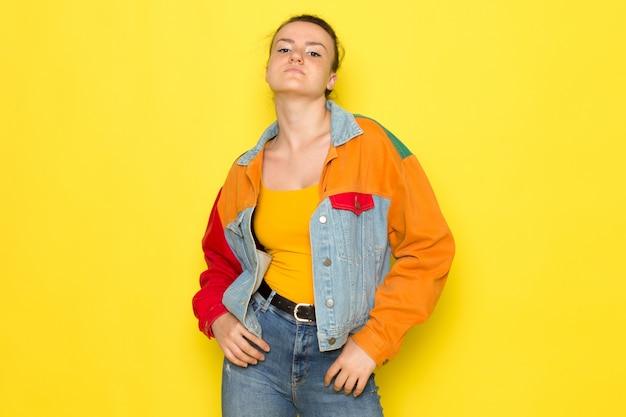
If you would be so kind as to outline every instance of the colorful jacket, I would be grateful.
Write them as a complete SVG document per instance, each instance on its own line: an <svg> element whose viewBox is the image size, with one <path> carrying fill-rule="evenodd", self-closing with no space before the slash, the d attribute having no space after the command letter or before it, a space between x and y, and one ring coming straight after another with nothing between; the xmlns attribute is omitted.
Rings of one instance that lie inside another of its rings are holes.
<svg viewBox="0 0 626 417"><path fill-rule="evenodd" d="M427 178L415 156L390 132L371 119L350 114L329 100L326 107L331 111L331 144L319 184L319 205L311 217L310 224L316 318L320 351L341 348L349 336L375 360L379 366L395 356L407 331L414 325L425 321L432 313L446 281L454 253L454 242ZM260 187L264 145L279 133L276 121L264 133L254 148L242 155L233 165L214 205L203 241L203 248L208 268L200 277L201 290L194 297L193 306L201 331L212 338L211 323L229 310L253 333L262 337L262 330L248 303L261 281L271 257L257 248L252 229L252 221Z"/></svg>

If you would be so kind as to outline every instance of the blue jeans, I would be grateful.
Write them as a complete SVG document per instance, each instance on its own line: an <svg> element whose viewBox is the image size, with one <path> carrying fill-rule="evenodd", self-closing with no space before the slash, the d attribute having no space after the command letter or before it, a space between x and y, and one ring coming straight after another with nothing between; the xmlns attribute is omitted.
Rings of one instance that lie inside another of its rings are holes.
<svg viewBox="0 0 626 417"><path fill-rule="evenodd" d="M320 352L317 339L317 328L315 323L307 323L297 322L293 316L273 306L259 294L255 294L251 302L261 325L263 332L263 338L270 346L271 351L265 354L265 361L244 368L234 365L225 359L222 378L222 416L227 417L346 417L350 416L367 417L383 417L377 385L372 374L363 393L358 397L334 391L331 383L329 387L324 386L324 377L328 369L341 352L341 349L328 352Z"/></svg>

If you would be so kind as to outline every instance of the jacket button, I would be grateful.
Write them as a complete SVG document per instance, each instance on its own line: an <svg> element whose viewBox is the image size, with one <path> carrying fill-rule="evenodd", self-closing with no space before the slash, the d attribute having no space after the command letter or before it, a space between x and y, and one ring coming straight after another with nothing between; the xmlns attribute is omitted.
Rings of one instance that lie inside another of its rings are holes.
<svg viewBox="0 0 626 417"><path fill-rule="evenodd" d="M334 305L334 301L332 299L328 299L326 302L326 306L329 308L332 308Z"/></svg>
<svg viewBox="0 0 626 417"><path fill-rule="evenodd" d="M328 342L330 345L334 345L336 343L336 339L334 338L330 338L328 341Z"/></svg>
<svg viewBox="0 0 626 417"><path fill-rule="evenodd" d="M323 215L321 217L320 215L319 222L322 224L326 224L327 222L327 217Z"/></svg>
<svg viewBox="0 0 626 417"><path fill-rule="evenodd" d="M323 262L324 267L325 266L329 266L331 265L331 261L330 258L325 258Z"/></svg>

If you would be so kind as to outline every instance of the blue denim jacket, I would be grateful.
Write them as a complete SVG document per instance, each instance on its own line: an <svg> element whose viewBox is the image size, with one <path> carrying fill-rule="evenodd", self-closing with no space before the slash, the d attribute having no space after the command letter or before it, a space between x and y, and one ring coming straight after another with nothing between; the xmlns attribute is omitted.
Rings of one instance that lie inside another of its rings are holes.
<svg viewBox="0 0 626 417"><path fill-rule="evenodd" d="M357 215L352 211L333 208L330 198L324 198L311 217L310 228L316 312L320 350L325 351L339 348L345 343L349 335L362 327L369 318L369 312L373 306L375 291L389 269L391 255L387 232L387 213L390 199L372 196L374 204L372 208ZM257 250L251 229L254 206L241 211L236 221L226 225L226 239L243 267L244 271L224 293L223 304L253 333L262 338L262 331L254 314L250 311L249 300L259 286L269 262L269 255ZM331 112L331 145L337 147L363 133L353 115L336 106L331 100L327 105ZM237 163L245 167L256 157L268 141L278 135L278 124L274 123L263 134L255 147L240 157Z"/></svg>

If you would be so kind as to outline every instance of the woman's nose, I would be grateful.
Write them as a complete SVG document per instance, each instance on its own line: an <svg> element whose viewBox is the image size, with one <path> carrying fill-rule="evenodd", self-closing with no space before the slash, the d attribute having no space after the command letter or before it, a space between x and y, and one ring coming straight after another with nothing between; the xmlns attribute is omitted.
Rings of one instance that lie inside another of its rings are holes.
<svg viewBox="0 0 626 417"><path fill-rule="evenodd" d="M291 62L289 63L300 63L302 62L302 58L300 54L297 52L293 52L290 57L289 61Z"/></svg>

